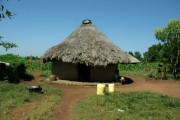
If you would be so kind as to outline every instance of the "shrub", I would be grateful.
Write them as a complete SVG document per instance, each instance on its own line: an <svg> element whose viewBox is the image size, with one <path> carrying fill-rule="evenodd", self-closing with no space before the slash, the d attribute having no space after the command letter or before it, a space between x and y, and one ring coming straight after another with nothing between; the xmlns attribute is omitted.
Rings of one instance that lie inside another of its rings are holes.
<svg viewBox="0 0 180 120"><path fill-rule="evenodd" d="M1 64L0 67L0 80L4 80L6 79L11 83L17 83L21 80L19 79L24 79L22 78L27 77L26 71L27 65L26 67L27 60L17 55L9 54L5 55L1 55L0 57L0 61L4 61L10 63L10 66L5 66L5 64Z"/></svg>
<svg viewBox="0 0 180 120"><path fill-rule="evenodd" d="M7 72L7 68L5 64L4 63L0 63L0 81L4 80L5 79L6 79Z"/></svg>

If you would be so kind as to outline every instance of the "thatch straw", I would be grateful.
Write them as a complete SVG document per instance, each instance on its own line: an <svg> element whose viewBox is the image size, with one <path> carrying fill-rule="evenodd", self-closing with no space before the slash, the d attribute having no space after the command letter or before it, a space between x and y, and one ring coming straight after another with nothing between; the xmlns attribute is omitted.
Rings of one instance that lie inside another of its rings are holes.
<svg viewBox="0 0 180 120"><path fill-rule="evenodd" d="M131 64L135 63L139 63L140 61L138 59L131 55L127 53L126 53L130 59L130 63L133 63Z"/></svg>
<svg viewBox="0 0 180 120"><path fill-rule="evenodd" d="M123 51L115 45L101 32L92 24L90 20L84 20L83 22L78 29L77 29L72 33L61 43L51 48L44 53L43 58L46 61L52 60L54 59L59 60L64 62L75 63L80 63L88 65L97 66L105 66L108 64L127 63L131 63L131 57L130 57Z"/></svg>

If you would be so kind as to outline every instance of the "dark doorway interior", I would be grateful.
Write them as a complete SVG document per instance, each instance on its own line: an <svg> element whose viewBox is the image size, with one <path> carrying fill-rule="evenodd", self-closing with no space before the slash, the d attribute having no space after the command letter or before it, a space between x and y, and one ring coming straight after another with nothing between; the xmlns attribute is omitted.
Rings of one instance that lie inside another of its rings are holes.
<svg viewBox="0 0 180 120"><path fill-rule="evenodd" d="M90 79L90 68L92 67L88 66L84 65L86 64L78 64L78 79L81 81L89 81Z"/></svg>

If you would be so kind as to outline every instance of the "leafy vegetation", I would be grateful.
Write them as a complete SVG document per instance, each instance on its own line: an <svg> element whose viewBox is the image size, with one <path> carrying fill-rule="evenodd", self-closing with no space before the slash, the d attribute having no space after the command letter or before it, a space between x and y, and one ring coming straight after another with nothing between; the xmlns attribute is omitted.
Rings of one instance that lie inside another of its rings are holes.
<svg viewBox="0 0 180 120"><path fill-rule="evenodd" d="M163 58L163 57L167 56L167 53L164 52L164 47L160 42L159 44L155 45L157 44L150 46L152 47L149 47L147 52L144 53L144 61L149 62L162 62Z"/></svg>
<svg viewBox="0 0 180 120"><path fill-rule="evenodd" d="M179 34L180 28L180 18L178 18L176 19L171 20L168 22L168 26L165 28L159 28L155 30L155 35L158 40L162 42L164 47L164 51L162 52L166 52L166 55L168 55L163 57L167 60L165 61L172 64L172 71L175 79L177 79L177 75L180 71L180 32Z"/></svg>
<svg viewBox="0 0 180 120"><path fill-rule="evenodd" d="M6 67L5 65L1 65L0 70L0 80L8 79L10 81L8 82L16 83L20 81L21 79L25 80L29 80L33 79L33 76L44 75L42 76L47 76L51 75L51 62L44 63L38 58L35 59L30 62L28 58L24 58L17 55L9 54L5 55L0 55L0 61L2 61L10 63L10 66Z"/></svg>
<svg viewBox="0 0 180 120"><path fill-rule="evenodd" d="M13 15L9 10L5 9L4 5L2 4L1 3L0 10L0 22L1 20L2 19L7 17L11 19L11 18Z"/></svg>
<svg viewBox="0 0 180 120"><path fill-rule="evenodd" d="M0 55L0 61L2 61L10 63L11 65L16 66L20 64L21 63L25 64L26 66L28 63L28 62L25 58L18 56L20 55L7 54L5 55ZM28 67L27 65L26 67Z"/></svg>
<svg viewBox="0 0 180 120"><path fill-rule="evenodd" d="M16 55L9 54L5 55L0 56L0 61L5 61L11 64L8 66L3 65L5 64L1 64L0 72L1 76L1 79L0 80L6 80L6 78L9 82L14 83L18 83L20 79L28 79L33 78L30 75L26 74L26 70L27 66L25 66L26 64L26 60L23 58Z"/></svg>
<svg viewBox="0 0 180 120"><path fill-rule="evenodd" d="M40 59L35 59L33 60L31 65L28 63L27 66L28 64L28 69L27 67L29 74L31 69L32 74L31 72L31 74L34 76L38 76L39 75L48 77L49 76L52 74L51 71L52 66L52 62L50 62L42 63ZM28 61L28 59L26 60Z"/></svg>
<svg viewBox="0 0 180 120"><path fill-rule="evenodd" d="M14 16L7 8L6 10L3 4L0 4L0 21L5 18L7 18L7 17L11 19L12 16ZM4 47L6 50L6 51L11 48L16 47L18 47L16 44L5 41L2 41L2 38L4 37L0 36L0 46Z"/></svg>
<svg viewBox="0 0 180 120"><path fill-rule="evenodd" d="M18 47L16 44L5 41L2 41L1 39L4 38L0 36L0 42L0 46L3 46L6 50L7 52L8 49Z"/></svg>
<svg viewBox="0 0 180 120"><path fill-rule="evenodd" d="M163 79L164 73L165 75L164 71L168 72L166 74L166 78L169 79L173 79L173 75L171 73L171 67L170 69L171 65L167 63L165 67L163 63L157 62L150 63L140 62L142 63L134 64L120 64L118 65L119 71L121 76L128 75L132 75L141 76L146 78ZM165 69L166 67L166 71Z"/></svg>
<svg viewBox="0 0 180 120"><path fill-rule="evenodd" d="M179 120L180 118L180 113L179 115L180 107L180 100L166 96L147 92L133 92L127 93L118 92L103 96L92 95L90 96L85 100L83 101L78 101L75 105L73 116L73 120L87 120L91 119L102 120L154 120Z"/></svg>
<svg viewBox="0 0 180 120"><path fill-rule="evenodd" d="M132 53L134 52L129 52L129 54L130 54L137 58L145 63L150 62L155 62L162 63L162 61L165 67L167 64L168 73L166 76L166 68L164 68L164 72L163 79L168 79L166 78L170 75L171 77L173 74L173 79L179 79L180 77L180 32L179 34L180 28L180 18L178 18L176 19L171 20L168 22L168 26L165 28L159 28L155 30L155 34L156 38L160 41L158 44L155 44L148 48L148 51L144 53L144 57L145 58L141 59L141 54L139 54L139 52Z"/></svg>

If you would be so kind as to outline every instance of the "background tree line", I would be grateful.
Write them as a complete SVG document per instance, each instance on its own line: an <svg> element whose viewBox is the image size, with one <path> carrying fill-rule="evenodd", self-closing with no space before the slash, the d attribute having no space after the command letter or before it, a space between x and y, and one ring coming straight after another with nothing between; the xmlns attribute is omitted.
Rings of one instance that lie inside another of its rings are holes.
<svg viewBox="0 0 180 120"><path fill-rule="evenodd" d="M167 27L165 28L157 28L154 32L155 36L159 42L158 44L152 45L152 46L148 48L148 51L144 53L144 57L142 59L140 52L136 52L134 53L130 52L128 53L134 56L140 60L146 62L161 62L165 65L166 64L171 64L170 68L172 73L173 73L174 79L176 79L179 77L180 71L180 18L178 18L169 21Z"/></svg>

